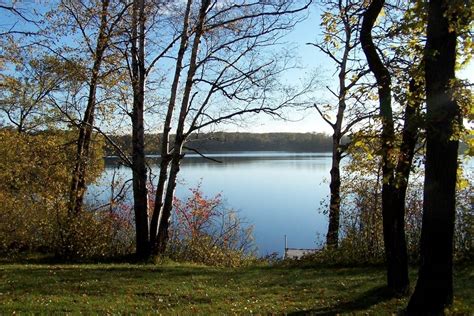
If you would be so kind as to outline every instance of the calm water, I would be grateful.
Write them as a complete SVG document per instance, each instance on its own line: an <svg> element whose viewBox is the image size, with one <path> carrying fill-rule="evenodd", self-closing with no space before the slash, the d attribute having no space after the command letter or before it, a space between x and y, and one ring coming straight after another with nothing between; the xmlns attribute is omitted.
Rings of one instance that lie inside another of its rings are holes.
<svg viewBox="0 0 474 316"><path fill-rule="evenodd" d="M180 199L189 196L189 188L194 188L200 183L203 192L209 197L222 193L226 207L238 210L241 216L250 224L254 226L254 236L261 255L277 252L282 254L284 246L284 235L288 236L288 246L298 248L315 248L316 244L325 234L327 226L327 217L321 214L318 209L321 201L329 194L328 184L323 181L329 177L330 163L330 154L320 153L246 152L209 155L223 162L217 163L192 155L187 156L182 165L176 194ZM107 201L110 195L110 182L115 171L115 179L128 180L131 176L131 171L127 168L122 167L118 169L112 164L108 164L100 182L89 189L89 200ZM158 166L153 164L153 173L158 175Z"/></svg>

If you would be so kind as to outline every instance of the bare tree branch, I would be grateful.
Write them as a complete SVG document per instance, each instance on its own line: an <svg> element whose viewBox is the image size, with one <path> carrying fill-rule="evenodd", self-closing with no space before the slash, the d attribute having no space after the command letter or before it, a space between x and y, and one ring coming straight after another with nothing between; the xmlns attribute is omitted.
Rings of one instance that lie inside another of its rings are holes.
<svg viewBox="0 0 474 316"><path fill-rule="evenodd" d="M208 160L219 163L222 163L222 161L216 159L205 155L206 154L203 154L199 151L197 149L186 146L183 146L184 149L189 150Z"/></svg>

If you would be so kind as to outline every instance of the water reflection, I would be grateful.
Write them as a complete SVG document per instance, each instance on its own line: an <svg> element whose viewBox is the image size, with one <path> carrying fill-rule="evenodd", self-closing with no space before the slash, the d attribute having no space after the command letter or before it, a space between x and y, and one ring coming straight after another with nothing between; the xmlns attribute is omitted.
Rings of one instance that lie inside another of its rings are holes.
<svg viewBox="0 0 474 316"><path fill-rule="evenodd" d="M187 154L183 160L183 165L198 165L204 167L227 168L235 165L250 164L267 164L270 159L274 165L279 164L291 164L295 166L300 166L316 168L325 168L325 159L316 159L319 158L326 158L330 157L330 153L300 153L278 152L234 152L230 153L216 153L204 155L217 161L210 160L196 154ZM108 168L121 163L117 157L106 157L106 164ZM160 157L155 155L151 155L147 157L150 165L158 168Z"/></svg>
<svg viewBox="0 0 474 316"><path fill-rule="evenodd" d="M187 155L183 162L176 194L180 199L189 195L189 188L195 187L199 184L206 195L211 196L221 192L226 200L226 206L239 211L242 216L255 227L254 233L259 250L262 255L274 252L282 253L284 245L282 236L287 235L289 247L314 248L317 236L325 233L327 218L318 212L319 202L329 194L328 185L322 181L329 176L330 154L265 152L261 153L242 153L215 154L211 156L223 162L217 163L195 155ZM109 186L113 175L127 181L131 176L131 170L122 166L117 169L117 159L108 159L104 173L100 181L89 189L89 200L94 196L99 200L106 201L110 196ZM153 174L158 174L158 160L153 158L150 162Z"/></svg>

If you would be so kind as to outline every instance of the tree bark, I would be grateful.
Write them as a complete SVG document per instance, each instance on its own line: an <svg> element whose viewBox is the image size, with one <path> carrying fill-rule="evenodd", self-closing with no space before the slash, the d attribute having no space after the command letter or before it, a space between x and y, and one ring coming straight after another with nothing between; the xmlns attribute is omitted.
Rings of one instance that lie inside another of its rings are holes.
<svg viewBox="0 0 474 316"><path fill-rule="evenodd" d="M421 107L421 102L419 96L421 92L420 87L413 79L410 83L410 94L415 96L415 100L407 103L404 115L404 124L402 134L402 142L400 146L397 166L395 172L395 177L393 203L395 209L397 210L395 215L397 218L394 222L403 224L398 229L394 230L395 238L394 246L398 255L395 259L397 267L402 270L398 273L402 275L408 275L408 262L405 231L405 202L411 168L418 136L419 122L419 111Z"/></svg>
<svg viewBox="0 0 474 316"><path fill-rule="evenodd" d="M174 193L181 160L184 156L182 153L182 148L186 139L184 131L186 117L188 112L189 101L193 84L193 80L197 66L197 56L201 38L204 32L204 26L207 10L210 4L210 0L201 0L201 4L192 47L189 66L181 105L173 151L170 172L167 185L165 197L158 224L157 247L157 253L163 253L166 249L167 244L169 237L169 226L173 204Z"/></svg>
<svg viewBox="0 0 474 316"><path fill-rule="evenodd" d="M151 251L153 255L159 254L157 232L158 234L158 224L160 221L160 214L162 214L163 202L164 200L165 186L168 176L168 170L171 159L169 144L170 140L171 122L176 103L176 99L180 75L181 75L183 59L187 48L189 37L189 18L192 2L192 0L188 0L183 21L183 29L176 63L175 72L172 85L169 103L163 129L163 133L161 141L161 156L159 177L155 197L155 203L153 212L150 223L150 235Z"/></svg>
<svg viewBox="0 0 474 316"><path fill-rule="evenodd" d="M458 140L453 137L456 124L462 124L459 106L453 97L450 85L451 80L455 79L456 43L456 30L450 28L447 16L451 5L451 1L435 0L430 0L428 10L427 40L424 53L426 93L427 98L426 133L426 153L423 212L421 242L421 263L418 279L415 290L409 302L407 309L408 314L443 314L443 309L448 305L452 304L453 296L453 275L452 271L453 257L453 239L455 215L455 192L457 169L457 160Z"/></svg>
<svg viewBox="0 0 474 316"><path fill-rule="evenodd" d="M180 170L180 165L181 161L184 156L181 152L182 148L182 144L181 146L175 143L175 146L179 146L179 148L174 148L175 152L172 159L166 192L162 209L162 213L160 217L158 229L156 251L159 254L164 253L166 249L169 238L169 228L171 217L171 213L173 206L173 199L177 181L177 177Z"/></svg>
<svg viewBox="0 0 474 316"><path fill-rule="evenodd" d="M378 87L380 114L382 122L381 142L382 168L383 181L382 188L382 208L384 241L387 269L387 285L392 294L397 296L406 294L409 288L408 269L405 238L404 233L404 215L403 210L396 206L394 202L395 191L394 178L394 165L391 160L391 156L393 152L395 139L393 121L391 102L391 79L390 74L380 58L374 45L371 33L376 20L384 6L385 0L373 0L367 9L364 14L360 36L362 47L370 69L373 73L376 79Z"/></svg>
<svg viewBox="0 0 474 316"><path fill-rule="evenodd" d="M147 172L145 155L144 134L144 89L146 76L144 47L145 43L145 23L144 0L135 0L133 4L132 23L132 31L131 50L132 60L131 64L132 72L133 101L132 124L132 173L134 208L136 232L136 254L139 259L146 259L150 253L148 222L148 203Z"/></svg>
<svg viewBox="0 0 474 316"><path fill-rule="evenodd" d="M400 289L399 294L407 294L409 282L408 275L408 258L405 231L405 202L410 172L415 150L415 146L418 138L419 116L419 110L421 106L418 100L413 103L407 104L404 116L404 125L402 133L402 142L400 146L398 159L393 187L393 195L392 200L394 211L394 215L393 223L400 226L392 226L391 231L393 235L392 245L394 253L396 254L393 258L394 262L392 263L395 277L400 276L406 276L406 279L395 279L394 289ZM410 91L412 95L420 93L419 88L412 79L410 86Z"/></svg>
<svg viewBox="0 0 474 316"><path fill-rule="evenodd" d="M326 240L327 247L332 248L337 248L338 244L339 236L340 208L340 185L341 187L340 168L341 154L339 150L340 146L340 139L336 133L334 133L333 138L332 160L332 164L330 172L330 200L328 226L328 230Z"/></svg>
<svg viewBox="0 0 474 316"><path fill-rule="evenodd" d="M69 215L75 215L82 211L84 196L86 189L86 174L92 136L94 120L94 115L96 104L96 94L99 77L99 74L104 52L108 44L108 38L107 32L109 0L102 0L101 19L95 52L94 61L89 86L89 90L86 109L81 123L79 129L79 134L77 142L76 160L72 175L70 190L69 209L68 207Z"/></svg>
<svg viewBox="0 0 474 316"><path fill-rule="evenodd" d="M342 155L343 151L341 145L341 140L343 135L342 128L346 106L347 86L346 88L347 64L349 54L353 48L351 41L352 33L351 20L347 15L347 7L343 7L340 1L338 5L344 27L344 50L339 65L340 67L338 76L339 80L338 103L338 108L335 123L330 125L333 129L332 142L332 163L330 173L330 199L328 225L328 230L326 238L326 244L328 248L337 248L339 240L340 206L341 202L340 193L341 180L340 175L340 163L342 159Z"/></svg>

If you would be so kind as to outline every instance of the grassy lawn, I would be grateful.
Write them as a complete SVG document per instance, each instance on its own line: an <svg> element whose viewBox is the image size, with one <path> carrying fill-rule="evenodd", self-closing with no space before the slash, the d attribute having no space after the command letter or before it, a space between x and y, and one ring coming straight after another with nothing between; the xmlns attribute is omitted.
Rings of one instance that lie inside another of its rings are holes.
<svg viewBox="0 0 474 316"><path fill-rule="evenodd" d="M172 314L259 314L306 313L319 314L354 313L385 314L395 313L406 305L406 299L386 299L383 294L384 272L383 268L311 268L255 267L232 269L214 268L188 264L167 263L160 265L106 264L54 265L28 264L0 264L0 314L25 313L133 313ZM450 313L468 314L474 310L474 274L471 266L456 269L455 282L455 303ZM413 270L411 279L416 278Z"/></svg>

